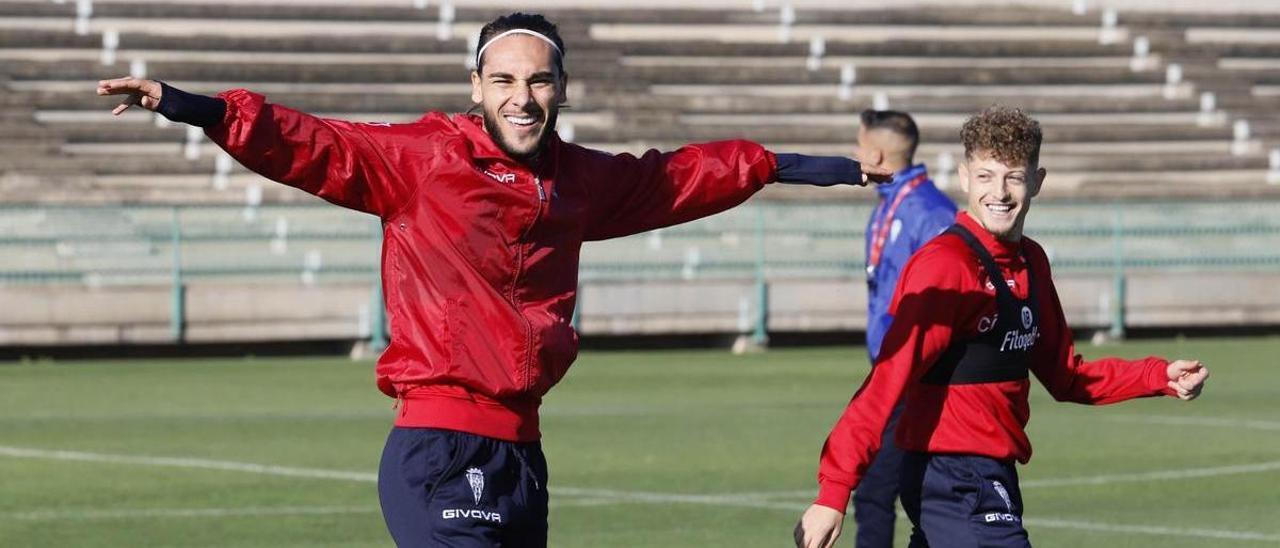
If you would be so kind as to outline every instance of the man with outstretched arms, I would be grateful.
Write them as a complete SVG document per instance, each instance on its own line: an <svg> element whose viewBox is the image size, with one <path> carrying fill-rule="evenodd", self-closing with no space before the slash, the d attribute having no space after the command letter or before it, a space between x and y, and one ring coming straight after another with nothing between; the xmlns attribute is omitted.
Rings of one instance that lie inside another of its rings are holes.
<svg viewBox="0 0 1280 548"><path fill-rule="evenodd" d="M912 117L905 112L866 110L861 113L857 143L862 162L894 171L892 182L875 187L880 199L868 221L865 242L868 301L866 340L870 361L874 364L884 337L892 321L889 306L902 269L912 255L927 242L950 226L955 220L956 208L952 200L936 188L930 179L925 165L912 162L919 143L919 130ZM893 543L902 453L891 440L903 406L897 405L882 435L881 450L867 470L853 498L857 548L891 548Z"/></svg>
<svg viewBox="0 0 1280 548"><path fill-rule="evenodd" d="M581 242L623 236L704 217L735 206L772 181L826 185L888 180L887 173L844 158L775 154L748 140L685 146L675 152L613 155L560 141L555 131L556 116L565 98L564 46L555 26L541 16L516 13L491 21L481 31L471 93L483 116L429 113L413 124L368 124L322 119L266 102L263 96L241 89L209 97L187 93L158 82L128 78L99 82L98 95L128 95L116 114L136 103L174 120L204 127L206 135L244 165L268 178L306 190L338 205L377 215L383 223L382 279L392 337L375 370L379 389L398 400L398 415L385 447L379 474L379 494L387 526L399 546L545 546L547 539L547 468L539 443L539 407L543 395L562 377L577 354L577 336L569 322L575 301Z"/></svg>
<svg viewBox="0 0 1280 548"><path fill-rule="evenodd" d="M880 349L877 365L842 414L822 449L817 500L804 514L794 530L797 547L832 547L838 537L851 489L856 489L880 446L882 432L896 403L906 400L895 439L905 454L900 486L902 503L913 525L911 547L1029 547L1015 465L1029 460L1032 450L1024 429L1028 419L1029 374L1033 374L1056 400L1098 405L1163 394L1189 400L1197 397L1209 372L1200 362L1150 357L1133 361L1114 358L1086 361L1076 353L1042 247L1021 233L1032 200L1041 189L1047 171L1038 165L1041 131L1038 123L1016 108L992 107L969 119L960 131L966 155L958 170L967 204L952 227L919 250L906 265L890 308L895 317Z"/></svg>

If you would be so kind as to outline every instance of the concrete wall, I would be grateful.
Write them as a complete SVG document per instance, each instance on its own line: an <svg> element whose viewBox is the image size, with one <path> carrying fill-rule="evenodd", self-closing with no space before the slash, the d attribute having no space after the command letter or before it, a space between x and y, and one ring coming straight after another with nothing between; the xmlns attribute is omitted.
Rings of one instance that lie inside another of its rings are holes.
<svg viewBox="0 0 1280 548"><path fill-rule="evenodd" d="M371 324L370 304L371 290L368 284L331 284L310 286L283 284L192 283L186 293L185 341L192 342L246 342L368 338ZM163 343L171 341L171 288L162 285L141 287L25 286L0 287L0 345L45 345ZM637 282L588 282L580 292L581 328L583 336L751 332L758 312L757 288L751 280L665 280ZM1128 277L1128 327L1177 328L1280 325L1280 273L1236 272L1134 272ZM862 279L779 279L768 284L768 329L773 332L852 331L865 329L866 293ZM1070 323L1077 328L1105 328L1111 323L1115 284L1109 275L1058 274L1056 284Z"/></svg>
<svg viewBox="0 0 1280 548"><path fill-rule="evenodd" d="M204 342L342 339L368 338L371 289L367 284L311 286L292 284L253 285L210 283L193 283L187 288L184 338L188 342ZM171 320L172 292L169 286L122 287L108 286L94 288L79 286L0 286L0 345L39 345L165 343L172 341Z"/></svg>

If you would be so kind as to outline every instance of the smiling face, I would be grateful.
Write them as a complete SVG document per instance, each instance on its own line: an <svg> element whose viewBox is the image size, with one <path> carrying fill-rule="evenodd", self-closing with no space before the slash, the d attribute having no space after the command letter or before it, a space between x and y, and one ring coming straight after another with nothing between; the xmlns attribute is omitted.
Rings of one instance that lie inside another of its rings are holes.
<svg viewBox="0 0 1280 548"><path fill-rule="evenodd" d="M1038 194L1046 174L1045 170L1025 161L1010 165L998 160L989 151L977 150L959 166L960 186L967 195L967 209L970 215L989 232L1001 240L1016 242L1021 238L1025 219L1033 198Z"/></svg>
<svg viewBox="0 0 1280 548"><path fill-rule="evenodd" d="M526 163L535 161L554 130L559 107L565 100L565 88L568 78L559 70L556 60L557 53L548 43L531 36L515 34L498 39L485 49L481 66L471 74L473 89L471 99L482 107L485 128L499 148L514 160Z"/></svg>

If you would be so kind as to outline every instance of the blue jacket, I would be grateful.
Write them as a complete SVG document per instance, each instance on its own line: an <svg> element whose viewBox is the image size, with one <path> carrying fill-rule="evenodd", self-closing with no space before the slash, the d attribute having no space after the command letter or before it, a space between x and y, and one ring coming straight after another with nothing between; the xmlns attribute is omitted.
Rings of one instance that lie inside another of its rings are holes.
<svg viewBox="0 0 1280 548"><path fill-rule="evenodd" d="M878 354L882 340L893 319L888 310L901 270L915 251L955 222L957 209L951 199L936 188L931 180L926 180L907 195L902 201L890 221L888 237L882 251L879 264L874 270L868 269L868 309L867 348L873 363ZM865 259L869 266L874 236L872 228L880 225L894 201L912 179L927 173L924 164L918 164L895 174L893 182L875 187L880 195L880 201L868 222L865 241Z"/></svg>

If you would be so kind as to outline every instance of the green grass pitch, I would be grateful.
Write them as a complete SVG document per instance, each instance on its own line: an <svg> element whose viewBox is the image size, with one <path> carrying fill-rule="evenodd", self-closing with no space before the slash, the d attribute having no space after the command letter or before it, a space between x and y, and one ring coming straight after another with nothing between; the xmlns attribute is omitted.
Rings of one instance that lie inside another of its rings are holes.
<svg viewBox="0 0 1280 548"><path fill-rule="evenodd" d="M322 546L391 546L380 517L373 478L393 405L374 389L371 364L328 358L261 359L0 364L0 547L145 546L311 547ZM723 351L587 352L544 404L544 447L551 465L551 545L560 547L787 546L792 525L813 494L818 451L831 424L868 370L863 348L779 349L758 355L733 356ZM1158 398L1099 408L1057 403L1035 386L1030 432L1037 454L1022 470L1028 529L1036 546L1175 547L1280 545L1280 373L1280 338L1141 341L1083 350L1092 355L1162 355L1203 359L1214 371L1203 399L1190 403ZM899 544L906 544L904 518L899 521ZM848 521L843 546L853 545Z"/></svg>

